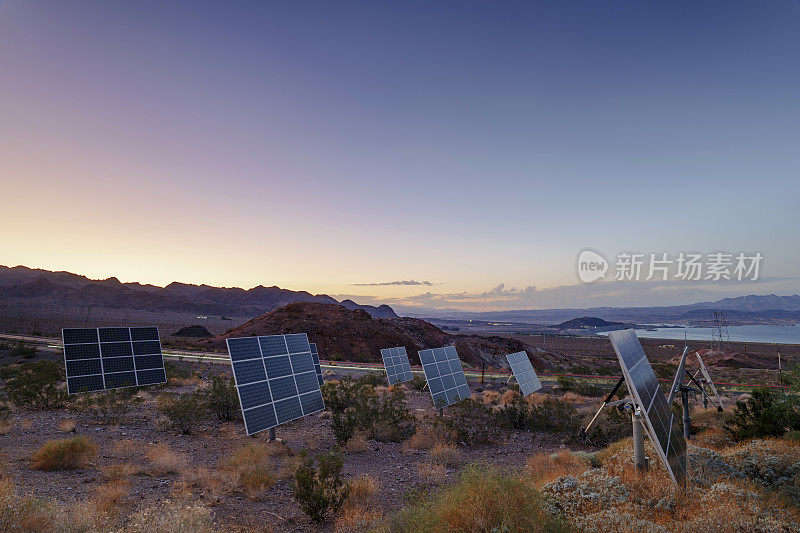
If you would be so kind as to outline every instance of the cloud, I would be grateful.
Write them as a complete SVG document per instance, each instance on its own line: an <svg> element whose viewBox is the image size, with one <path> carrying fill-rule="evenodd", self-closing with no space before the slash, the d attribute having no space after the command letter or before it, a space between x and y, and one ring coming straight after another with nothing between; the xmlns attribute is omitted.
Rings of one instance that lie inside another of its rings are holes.
<svg viewBox="0 0 800 533"><path fill-rule="evenodd" d="M754 282L703 282L663 281L609 281L586 284L569 285L540 289L533 286L522 288L507 288L501 283L484 292L437 293L429 291L408 297L382 298L381 301L404 313L453 310L474 311L573 308L578 309L600 307L639 307L681 305L751 294L767 294L771 292L782 294L790 294L798 292L797 280L785 280L778 278L763 278Z"/></svg>
<svg viewBox="0 0 800 533"><path fill-rule="evenodd" d="M374 283L355 283L351 286L431 286L436 285L429 281L424 281L406 280L404 281L376 282Z"/></svg>

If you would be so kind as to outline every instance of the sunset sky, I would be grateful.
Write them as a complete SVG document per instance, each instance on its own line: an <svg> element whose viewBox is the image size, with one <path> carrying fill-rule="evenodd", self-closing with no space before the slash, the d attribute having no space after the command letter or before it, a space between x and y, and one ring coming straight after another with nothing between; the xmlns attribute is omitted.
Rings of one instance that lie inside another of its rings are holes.
<svg viewBox="0 0 800 533"><path fill-rule="evenodd" d="M800 2L639 2L280 2L46 1L0 0L0 262L164 285L174 280L249 288L260 284L351 297L360 301L476 309L689 303L713 296L800 292ZM579 283L576 256L589 247L611 259L621 251L762 253L762 279L752 283Z"/></svg>

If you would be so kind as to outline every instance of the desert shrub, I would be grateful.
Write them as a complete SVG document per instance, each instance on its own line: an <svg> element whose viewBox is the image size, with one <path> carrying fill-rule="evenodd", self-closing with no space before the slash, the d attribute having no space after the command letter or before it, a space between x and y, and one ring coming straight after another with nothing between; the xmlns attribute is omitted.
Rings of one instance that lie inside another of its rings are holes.
<svg viewBox="0 0 800 533"><path fill-rule="evenodd" d="M451 468L458 466L463 462L462 452L452 444L436 444L429 452L431 460L436 463Z"/></svg>
<svg viewBox="0 0 800 533"><path fill-rule="evenodd" d="M14 347L11 352L11 355L18 356L28 359L32 358L36 356L37 352L35 345L27 343L20 341Z"/></svg>
<svg viewBox="0 0 800 533"><path fill-rule="evenodd" d="M326 406L332 413L332 430L338 443L343 444L352 438L356 431L362 431L371 438L383 441L398 441L411 431L411 416L405 403L405 395L402 389L396 387L379 393L371 386L360 380L343 379L337 382L330 382L323 385L322 389Z"/></svg>
<svg viewBox="0 0 800 533"><path fill-rule="evenodd" d="M166 376L168 382L174 379L187 379L191 378L192 374L191 368L179 362L164 360L164 365Z"/></svg>
<svg viewBox="0 0 800 533"><path fill-rule="evenodd" d="M217 374L212 377L209 387L203 390L201 394L205 405L207 409L216 414L219 420L228 421L240 418L241 414L240 409L240 404L235 384L231 378L224 374Z"/></svg>
<svg viewBox="0 0 800 533"><path fill-rule="evenodd" d="M10 402L19 407L29 409L55 409L63 407L67 399L67 392L58 388L63 379L64 373L63 367L52 361L39 361L0 368L0 378L3 382L3 391Z"/></svg>
<svg viewBox="0 0 800 533"><path fill-rule="evenodd" d="M51 521L46 503L25 492L11 478L0 478L0 531L15 531L24 532L45 531L51 525Z"/></svg>
<svg viewBox="0 0 800 533"><path fill-rule="evenodd" d="M528 402L525 398L520 396L510 403L502 406L495 411L494 418L500 426L509 429L523 429L533 431L564 432L576 433L579 428L581 421L574 405L561 399L546 395L541 402L535 403Z"/></svg>
<svg viewBox="0 0 800 533"><path fill-rule="evenodd" d="M162 395L159 399L159 409L166 419L164 424L166 428L176 430L183 434L190 434L192 430L196 425L205 415L205 406L203 400L202 393L196 392L177 395Z"/></svg>
<svg viewBox="0 0 800 533"><path fill-rule="evenodd" d="M138 388L132 387L128 388L113 389L100 392L82 394L75 399L69 409L79 411L85 411L97 421L103 424L119 424L124 416L137 404L143 400L137 396Z"/></svg>
<svg viewBox="0 0 800 533"><path fill-rule="evenodd" d="M566 392L574 392L583 396L599 396L604 394L604 388L598 385L585 380L581 380L564 376L559 376L557 379L558 385L560 389Z"/></svg>
<svg viewBox="0 0 800 533"><path fill-rule="evenodd" d="M322 523L329 512L335 514L342 506L348 495L349 487L341 478L341 471L343 467L343 456L335 451L317 455L317 467L313 459L305 457L303 463L294 474L294 497L303 511L313 522Z"/></svg>
<svg viewBox="0 0 800 533"><path fill-rule="evenodd" d="M458 482L445 488L435 496L410 506L396 514L387 526L388 530L394 532L431 531L471 531L500 532L507 531L550 532L567 531L566 527L559 519L548 512L546 504L541 496L522 475L512 475L487 465L472 465L463 471Z"/></svg>
<svg viewBox="0 0 800 533"><path fill-rule="evenodd" d="M737 440L766 437L779 437L791 429L800 429L800 418L798 414L796 401L791 397L776 391L765 388L757 388L752 391L752 396L745 401L737 401L733 414L725 423L725 429Z"/></svg>
<svg viewBox="0 0 800 533"><path fill-rule="evenodd" d="M383 372L379 372L373 371L363 375L358 378L358 383L367 386L371 387L384 386L388 385L387 378Z"/></svg>
<svg viewBox="0 0 800 533"><path fill-rule="evenodd" d="M448 416L435 420L436 425L444 434L451 435L453 440L463 446L472 446L490 444L496 441L499 435L498 428L492 415L491 409L478 401L468 398L451 406Z"/></svg>
<svg viewBox="0 0 800 533"><path fill-rule="evenodd" d="M53 440L46 442L44 446L35 452L32 457L34 469L50 471L55 470L75 469L80 468L86 464L96 453L96 447L86 436L78 436L69 439Z"/></svg>
<svg viewBox="0 0 800 533"><path fill-rule="evenodd" d="M0 402L0 423L3 423L8 421L10 417L11 413L11 411L10 407L6 404L2 402Z"/></svg>
<svg viewBox="0 0 800 533"><path fill-rule="evenodd" d="M424 376L419 374L414 374L411 380L407 382L409 386L415 390L420 391L424 389L427 384L427 382Z"/></svg>
<svg viewBox="0 0 800 533"><path fill-rule="evenodd" d="M630 412L626 410L622 410L615 408L606 408L601 416L592 428L586 438L590 443L600 446L606 446L612 443L632 435L632 422Z"/></svg>

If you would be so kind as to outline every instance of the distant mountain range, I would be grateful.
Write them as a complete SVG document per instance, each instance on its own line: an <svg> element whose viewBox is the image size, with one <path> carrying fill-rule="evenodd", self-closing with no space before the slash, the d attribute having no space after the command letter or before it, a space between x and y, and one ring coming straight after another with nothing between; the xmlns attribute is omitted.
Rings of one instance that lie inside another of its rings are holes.
<svg viewBox="0 0 800 533"><path fill-rule="evenodd" d="M490 312L464 312L453 310L447 317L452 318L534 324L553 324L583 316L598 317L608 321L643 324L648 323L703 323L711 321L714 311L725 311L730 323L784 323L800 321L800 295L781 296L773 295L750 295L709 302L701 302L687 305L652 307L608 307L504 311Z"/></svg>
<svg viewBox="0 0 800 533"><path fill-rule="evenodd" d="M247 290L240 288L226 288L173 282L165 287L136 283L122 283L114 277L103 280L93 280L81 275L65 272L57 272L20 266L12 267L0 266L0 305L50 306L100 309L105 308L139 310L153 312L168 312L249 318L258 316L294 302L312 302L344 305L348 309L362 309L377 318L397 318L395 312L388 305L374 306L357 304L350 300L339 301L327 295L316 295L303 291L291 291L274 286L270 287L258 286Z"/></svg>

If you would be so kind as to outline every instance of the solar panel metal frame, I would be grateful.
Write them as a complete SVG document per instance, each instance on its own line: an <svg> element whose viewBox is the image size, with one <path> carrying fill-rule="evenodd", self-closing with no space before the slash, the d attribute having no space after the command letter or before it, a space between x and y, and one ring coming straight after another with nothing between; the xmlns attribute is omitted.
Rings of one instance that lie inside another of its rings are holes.
<svg viewBox="0 0 800 533"><path fill-rule="evenodd" d="M506 355L507 360L516 379L523 396L527 396L541 389L542 385L529 359L527 352L521 351Z"/></svg>
<svg viewBox="0 0 800 533"><path fill-rule="evenodd" d="M630 394L642 413L643 427L672 480L677 485L683 484L687 478L686 442L681 431L675 429L675 418L641 345L633 329L610 331L609 336L619 361Z"/></svg>
<svg viewBox="0 0 800 533"><path fill-rule="evenodd" d="M714 400L713 401L717 407L722 408L723 406L721 398L715 386L699 353L696 353L696 356L699 363L700 370L710 389L714 396Z"/></svg>
<svg viewBox="0 0 800 533"><path fill-rule="evenodd" d="M137 327L62 328L62 340L67 388L69 394L167 383L159 332L157 326Z"/></svg>
<svg viewBox="0 0 800 533"><path fill-rule="evenodd" d="M318 349L316 343L309 343L309 344L317 375L320 386L324 385L324 381L322 373L321 366L318 354Z"/></svg>
<svg viewBox="0 0 800 533"><path fill-rule="evenodd" d="M385 348L380 350L382 357L386 374L389 385L395 385L403 382L410 381L413 377L406 349L405 347L394 347L390 348Z"/></svg>
<svg viewBox="0 0 800 533"><path fill-rule="evenodd" d="M226 339L233 373L247 434L251 435L326 409L325 408L307 334L295 334L232 338Z"/></svg>
<svg viewBox="0 0 800 533"><path fill-rule="evenodd" d="M419 351L419 355L434 405L438 408L444 407L470 397L471 392L467 383L461 362L454 346L423 350Z"/></svg>

